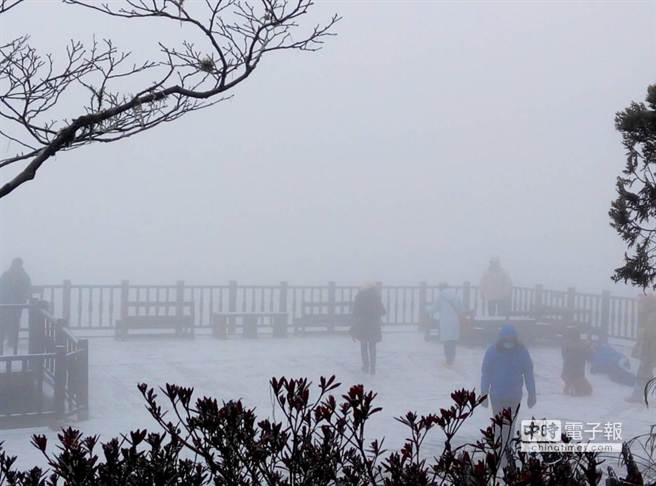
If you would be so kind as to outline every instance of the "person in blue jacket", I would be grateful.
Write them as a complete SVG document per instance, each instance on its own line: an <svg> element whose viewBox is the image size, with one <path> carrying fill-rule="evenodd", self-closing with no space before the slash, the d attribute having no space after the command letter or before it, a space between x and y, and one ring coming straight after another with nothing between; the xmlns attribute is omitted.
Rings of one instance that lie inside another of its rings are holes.
<svg viewBox="0 0 656 486"><path fill-rule="evenodd" d="M536 391L533 370L533 364L529 353L525 346L519 341L515 328L511 325L504 325L500 330L497 342L491 345L485 353L482 365L481 380L481 393L488 395L494 416L498 414L505 408L510 408L513 414L521 402L524 384L528 392L527 407L532 408L536 402Z"/></svg>
<svg viewBox="0 0 656 486"><path fill-rule="evenodd" d="M606 343L594 343L591 352L587 357L590 362L590 372L594 374L604 374L608 375L611 381L629 386L633 386L636 380L636 376L631 370L631 365L629 359L610 345Z"/></svg>

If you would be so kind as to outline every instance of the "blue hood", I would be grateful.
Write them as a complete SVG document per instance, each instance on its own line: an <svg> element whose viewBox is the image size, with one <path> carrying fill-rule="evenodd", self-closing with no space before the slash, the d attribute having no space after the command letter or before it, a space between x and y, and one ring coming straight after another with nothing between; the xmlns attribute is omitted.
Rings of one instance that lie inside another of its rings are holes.
<svg viewBox="0 0 656 486"><path fill-rule="evenodd" d="M508 337L512 337L517 338L517 332L514 326L510 324L507 324L502 326L499 332L499 339L507 338Z"/></svg>

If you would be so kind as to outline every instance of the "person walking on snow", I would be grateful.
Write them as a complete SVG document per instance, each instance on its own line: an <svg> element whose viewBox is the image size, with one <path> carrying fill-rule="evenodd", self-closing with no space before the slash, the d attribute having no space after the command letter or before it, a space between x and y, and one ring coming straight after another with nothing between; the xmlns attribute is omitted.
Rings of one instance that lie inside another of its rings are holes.
<svg viewBox="0 0 656 486"><path fill-rule="evenodd" d="M376 364L376 344L382 340L382 334L381 330L382 318L385 314L385 309L377 286L373 283L367 283L363 287L355 296L352 313L353 321L351 329L351 334L354 340L360 340L362 364L362 370L366 373L375 374Z"/></svg>
<svg viewBox="0 0 656 486"><path fill-rule="evenodd" d="M498 258L492 258L488 268L484 273L481 279L480 288L483 297L487 303L488 309L489 316L506 316L511 309L512 297L512 282L510 277L506 270L502 268Z"/></svg>
<svg viewBox="0 0 656 486"><path fill-rule="evenodd" d="M444 347L444 353L447 366L451 366L455 359L457 343L460 337L461 320L464 318L464 310L462 302L454 289L449 289L447 283L441 283L438 285L440 292L432 307L432 312L439 315L439 337Z"/></svg>
<svg viewBox="0 0 656 486"><path fill-rule="evenodd" d="M521 402L524 384L528 392L527 407L532 408L536 403L536 390L533 371L533 365L531 357L527 349L519 340L514 325L504 325L500 330L497 341L488 348L483 358L481 373L481 394L487 394L495 417L506 408L510 408L513 415ZM488 407L487 401L482 404Z"/></svg>

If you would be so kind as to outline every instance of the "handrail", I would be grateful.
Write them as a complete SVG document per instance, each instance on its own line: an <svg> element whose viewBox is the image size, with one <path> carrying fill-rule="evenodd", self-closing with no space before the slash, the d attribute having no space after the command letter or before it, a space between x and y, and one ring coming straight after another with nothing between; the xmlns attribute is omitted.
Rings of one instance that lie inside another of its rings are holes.
<svg viewBox="0 0 656 486"><path fill-rule="evenodd" d="M0 361L20 361L32 359L43 358L47 358L47 359L56 357L56 353L38 353L34 354L30 354L10 355L0 355Z"/></svg>
<svg viewBox="0 0 656 486"><path fill-rule="evenodd" d="M0 309L29 309L33 305L29 303L24 303L26 304L0 304Z"/></svg>

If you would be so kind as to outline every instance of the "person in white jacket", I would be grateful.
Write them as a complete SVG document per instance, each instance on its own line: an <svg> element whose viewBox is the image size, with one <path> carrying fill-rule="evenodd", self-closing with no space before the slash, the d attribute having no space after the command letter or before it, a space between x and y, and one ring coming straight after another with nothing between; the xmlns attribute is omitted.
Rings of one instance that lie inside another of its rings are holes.
<svg viewBox="0 0 656 486"><path fill-rule="evenodd" d="M439 314L439 336L440 340L443 344L445 358L447 366L451 366L455 359L457 343L460 337L460 326L461 320L464 314L464 309L462 301L457 294L455 288L449 288L445 282L439 285L440 292L432 307L433 314Z"/></svg>
<svg viewBox="0 0 656 486"><path fill-rule="evenodd" d="M507 271L502 267L498 258L492 258L489 266L482 276L480 284L480 289L482 296L487 303L489 316L507 317L511 310L512 298L512 281Z"/></svg>

